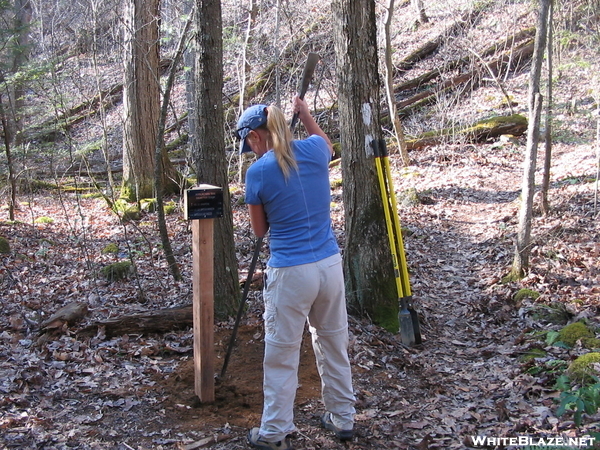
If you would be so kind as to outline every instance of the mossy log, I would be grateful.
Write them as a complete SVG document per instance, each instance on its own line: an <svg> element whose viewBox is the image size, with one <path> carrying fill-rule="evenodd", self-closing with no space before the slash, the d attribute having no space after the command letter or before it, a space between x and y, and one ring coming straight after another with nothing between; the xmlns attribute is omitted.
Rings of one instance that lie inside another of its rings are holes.
<svg viewBox="0 0 600 450"><path fill-rule="evenodd" d="M488 139L508 134L515 136L521 136L527 129L527 118L519 114L515 114L510 116L501 116L488 119L482 120L473 125L458 130L455 128L442 130L438 132L432 132L426 133L415 139L407 140L407 149L412 150L440 144L448 141L450 137L454 140L465 140L469 142L482 142Z"/></svg>

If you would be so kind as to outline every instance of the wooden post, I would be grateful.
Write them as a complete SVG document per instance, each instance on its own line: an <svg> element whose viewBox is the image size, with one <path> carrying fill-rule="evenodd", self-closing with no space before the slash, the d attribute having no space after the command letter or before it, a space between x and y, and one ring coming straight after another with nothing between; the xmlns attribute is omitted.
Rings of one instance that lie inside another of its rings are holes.
<svg viewBox="0 0 600 450"><path fill-rule="evenodd" d="M210 403L215 401L214 384L214 309L214 245L213 241L214 219L192 220L193 274L193 307L195 392L202 403Z"/></svg>
<svg viewBox="0 0 600 450"><path fill-rule="evenodd" d="M194 188L186 190L185 197L185 217L191 221L193 258L193 307L194 355L195 391L202 403L211 403L215 401L214 382L214 284L214 218L223 217L223 199L222 188L206 184L201 184Z"/></svg>

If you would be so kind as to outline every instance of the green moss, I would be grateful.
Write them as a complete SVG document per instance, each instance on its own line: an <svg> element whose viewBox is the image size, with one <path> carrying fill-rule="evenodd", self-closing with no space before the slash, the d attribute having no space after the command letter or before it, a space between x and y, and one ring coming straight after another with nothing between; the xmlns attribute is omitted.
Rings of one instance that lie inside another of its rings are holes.
<svg viewBox="0 0 600 450"><path fill-rule="evenodd" d="M119 248L117 244L113 243L111 243L107 245L102 249L102 254L116 254L119 252Z"/></svg>
<svg viewBox="0 0 600 450"><path fill-rule="evenodd" d="M521 362L528 362L538 358L542 358L546 357L547 353L547 352L542 349L538 348L532 348L528 350L522 355L519 358Z"/></svg>
<svg viewBox="0 0 600 450"><path fill-rule="evenodd" d="M385 304L380 306L375 306L375 310L373 319L375 323L383 328L389 332L393 333L397 333L399 330L398 312L398 308L394 308L389 305Z"/></svg>
<svg viewBox="0 0 600 450"><path fill-rule="evenodd" d="M112 282L127 279L133 271L133 267L130 261L123 261L121 262L114 263L104 267L101 270L102 275L110 282Z"/></svg>
<svg viewBox="0 0 600 450"><path fill-rule="evenodd" d="M333 144L334 155L333 155L332 159L337 159L341 158L342 150L341 143L337 142Z"/></svg>
<svg viewBox="0 0 600 450"><path fill-rule="evenodd" d="M10 253L10 244L8 240L4 237L0 236L0 254L6 254Z"/></svg>
<svg viewBox="0 0 600 450"><path fill-rule="evenodd" d="M520 302L527 298L534 300L538 299L540 295L539 293L529 289L525 288L521 289L515 294L513 298L515 302Z"/></svg>
<svg viewBox="0 0 600 450"><path fill-rule="evenodd" d="M505 276L501 279L501 284L508 284L512 282L519 281L524 277L523 273L519 273L519 272L512 269L510 273Z"/></svg>
<svg viewBox="0 0 600 450"><path fill-rule="evenodd" d="M102 198L104 197L102 193L100 192L94 192L90 193L84 194L83 193L82 198L86 199L95 198Z"/></svg>
<svg viewBox="0 0 600 450"><path fill-rule="evenodd" d="M579 341L581 341L582 345L587 348L600 348L600 340L596 339L594 333L582 322L576 322L566 326L560 330L558 340L572 347Z"/></svg>
<svg viewBox="0 0 600 450"><path fill-rule="evenodd" d="M140 209L145 212L155 212L157 209L157 199L155 198L147 198L145 199L141 199L140 202Z"/></svg>
<svg viewBox="0 0 600 450"><path fill-rule="evenodd" d="M164 204L164 213L167 215L173 214L177 209L177 203L173 201L171 201Z"/></svg>
<svg viewBox="0 0 600 450"><path fill-rule="evenodd" d="M548 305L542 304L535 304L532 308L530 314L534 320L553 324L562 325L566 324L571 316L562 302L554 302Z"/></svg>
<svg viewBox="0 0 600 450"><path fill-rule="evenodd" d="M169 152L171 157L183 157L185 156L184 152L179 153L175 155L175 150L184 145L188 143L189 137L187 133L183 133L165 146L167 151Z"/></svg>
<svg viewBox="0 0 600 450"><path fill-rule="evenodd" d="M113 205L113 209L124 221L133 220L138 220L140 217L140 211L137 205L130 203L124 198L120 198L115 201Z"/></svg>
<svg viewBox="0 0 600 450"><path fill-rule="evenodd" d="M50 217L43 216L41 217L36 218L34 222L38 224L50 224L54 223L54 219Z"/></svg>
<svg viewBox="0 0 600 450"><path fill-rule="evenodd" d="M398 202L399 206L408 207L417 205L421 203L417 190L413 187L414 188L409 188L401 192L398 197Z"/></svg>
<svg viewBox="0 0 600 450"><path fill-rule="evenodd" d="M343 179L341 178L337 178L330 181L331 188L335 188L342 187L343 185Z"/></svg>
<svg viewBox="0 0 600 450"><path fill-rule="evenodd" d="M576 381L586 383L593 382L593 377L598 375L598 373L594 367L594 364L600 363L600 353L592 352L583 355L579 357L571 363L568 369L569 375Z"/></svg>

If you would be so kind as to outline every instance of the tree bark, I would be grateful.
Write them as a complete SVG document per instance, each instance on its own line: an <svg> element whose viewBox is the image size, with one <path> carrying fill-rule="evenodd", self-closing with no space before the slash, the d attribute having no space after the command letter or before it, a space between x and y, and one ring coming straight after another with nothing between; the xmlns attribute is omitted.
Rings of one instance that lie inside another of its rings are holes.
<svg viewBox="0 0 600 450"><path fill-rule="evenodd" d="M223 106L222 96L223 84L223 65L221 5L219 0L196 0L196 26L195 43L197 50L195 65L196 105L195 111L196 117L197 134L192 150L195 161L198 183L205 183L218 186L223 188L224 206L224 216L216 220L214 233L215 271L215 317L222 318L235 313L240 298L238 278L237 262L233 237L233 221L225 152Z"/></svg>
<svg viewBox="0 0 600 450"><path fill-rule="evenodd" d="M15 0L14 5L15 12L13 28L16 36L16 44L13 48L13 56L11 72L16 73L20 71L26 62L30 49L30 39L29 30L32 17L32 8L30 0ZM13 109L13 119L12 123L13 127L11 134L15 145L20 145L22 142L23 121L25 90L25 82L17 78L11 85L11 101Z"/></svg>
<svg viewBox="0 0 600 450"><path fill-rule="evenodd" d="M3 136L8 172L8 182L10 190L10 194L8 204L9 220L14 221L15 217L16 199L16 180L11 149L11 136L9 126L9 121L6 115L5 108L3 102L2 93L0 93L0 121L2 125Z"/></svg>
<svg viewBox="0 0 600 450"><path fill-rule="evenodd" d="M160 108L159 61L159 0L127 0L125 9L124 32L124 58L123 135L123 184L121 196L131 201L138 201L143 198L150 198L154 196L154 152L156 145ZM163 151L163 185L172 189L174 184L175 171L168 158L167 154Z"/></svg>
<svg viewBox="0 0 600 450"><path fill-rule="evenodd" d="M374 162L371 142L381 136L379 117L380 112L375 9L372 0L335 0L332 5L334 12L334 35L338 78L341 145L344 149L342 156L342 169L344 181L343 197L345 208L346 239L344 257L346 293L350 309L359 314L369 316L377 323L391 330L398 330L398 308L397 295L384 214Z"/></svg>

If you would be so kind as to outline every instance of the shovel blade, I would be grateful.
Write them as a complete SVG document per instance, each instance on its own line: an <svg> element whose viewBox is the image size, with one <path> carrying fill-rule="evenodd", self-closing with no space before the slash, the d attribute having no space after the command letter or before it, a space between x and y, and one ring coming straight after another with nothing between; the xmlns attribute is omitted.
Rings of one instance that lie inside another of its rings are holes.
<svg viewBox="0 0 600 450"><path fill-rule="evenodd" d="M409 310L411 318L412 325L414 333L415 340L415 344L418 345L422 344L422 339L420 329L420 325L417 311L413 308L411 307Z"/></svg>
<svg viewBox="0 0 600 450"><path fill-rule="evenodd" d="M415 334L413 326L413 322L410 311L404 306L399 313L399 322L400 328L401 340L404 345L411 346L415 344Z"/></svg>

